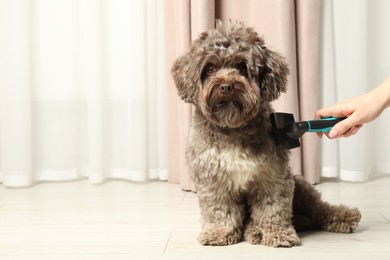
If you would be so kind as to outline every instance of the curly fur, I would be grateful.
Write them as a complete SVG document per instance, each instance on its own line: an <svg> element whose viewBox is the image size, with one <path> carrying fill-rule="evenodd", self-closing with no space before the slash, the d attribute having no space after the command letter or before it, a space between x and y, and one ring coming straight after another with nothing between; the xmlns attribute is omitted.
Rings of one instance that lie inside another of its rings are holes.
<svg viewBox="0 0 390 260"><path fill-rule="evenodd" d="M239 22L231 24L229 29L218 21L217 28L203 33L192 44L189 51L174 62L172 72L179 96L185 101L193 104L195 108L193 122L187 142L186 156L190 174L197 190L204 225L197 241L204 245L229 245L244 240L254 244L261 244L274 247L289 247L300 244L296 230L311 228L319 228L327 231L347 233L352 232L357 226L360 219L360 211L343 206L333 206L321 200L320 195L314 188L300 177L293 177L289 165L289 152L276 146L270 134L269 114L273 111L270 102L278 98L281 92L285 92L289 70L285 59L278 53L267 48L263 39L253 29Z"/></svg>

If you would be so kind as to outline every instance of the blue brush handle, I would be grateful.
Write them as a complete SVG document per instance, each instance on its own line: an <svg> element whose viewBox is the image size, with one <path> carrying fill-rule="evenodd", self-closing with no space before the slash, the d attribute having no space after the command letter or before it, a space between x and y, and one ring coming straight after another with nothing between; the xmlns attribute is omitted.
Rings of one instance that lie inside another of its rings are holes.
<svg viewBox="0 0 390 260"><path fill-rule="evenodd" d="M320 132L325 133L329 132L334 125L343 120L344 120L344 118L340 118L328 117L330 118L325 118L318 120L310 120L306 121L308 125L308 132Z"/></svg>

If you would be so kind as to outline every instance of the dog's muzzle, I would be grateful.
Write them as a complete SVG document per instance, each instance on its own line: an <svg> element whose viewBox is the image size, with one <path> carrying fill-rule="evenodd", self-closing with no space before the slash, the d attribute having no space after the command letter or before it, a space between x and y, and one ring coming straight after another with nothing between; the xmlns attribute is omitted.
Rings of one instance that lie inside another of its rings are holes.
<svg viewBox="0 0 390 260"><path fill-rule="evenodd" d="M242 101L240 95L240 88L239 83L221 83L220 85L215 87L211 94L210 102L210 106L213 112L215 113L220 111L221 110L226 109L230 109L234 108L240 110L238 111L242 111L243 107Z"/></svg>

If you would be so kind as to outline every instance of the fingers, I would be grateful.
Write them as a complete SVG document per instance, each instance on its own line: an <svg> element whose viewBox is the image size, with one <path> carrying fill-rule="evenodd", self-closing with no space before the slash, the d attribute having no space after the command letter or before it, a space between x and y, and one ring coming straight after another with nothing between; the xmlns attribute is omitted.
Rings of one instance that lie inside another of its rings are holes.
<svg viewBox="0 0 390 260"><path fill-rule="evenodd" d="M336 129L334 129L333 130L333 127L329 133L330 134L326 134L328 138L333 139L341 137L349 137L356 134L362 127L364 125L357 125L352 127L346 131L342 132ZM335 124L335 126L334 128L337 126Z"/></svg>
<svg viewBox="0 0 390 260"><path fill-rule="evenodd" d="M341 137L349 137L356 134L360 129L363 125L359 123L359 117L357 114L353 114L348 117L342 121L333 126L329 133L325 133L325 134L328 138L333 139ZM318 137L322 138L323 134L324 133L317 133ZM318 116L316 113L316 117Z"/></svg>
<svg viewBox="0 0 390 260"><path fill-rule="evenodd" d="M359 125L359 119L356 113L351 115L342 121L336 124L331 130L329 134L329 138L333 139L339 137L344 136L346 137L352 135L352 132L355 133L360 129L361 125L360 123Z"/></svg>
<svg viewBox="0 0 390 260"><path fill-rule="evenodd" d="M315 119L320 119L330 117L342 118L347 117L352 113L346 113L346 111L342 111L341 109L331 107L329 108L321 109L315 113Z"/></svg>
<svg viewBox="0 0 390 260"><path fill-rule="evenodd" d="M353 127L343 134L343 137L349 137L356 134L360 129L363 125L358 125Z"/></svg>
<svg viewBox="0 0 390 260"><path fill-rule="evenodd" d="M360 112L355 110L355 111L351 110L352 112L349 110L333 109L329 109L325 108L316 112L315 117L317 119L331 116L339 118L345 118L344 120L336 124L326 135L328 138L332 139L340 137L348 137L357 133L362 126L362 117ZM322 137L322 134L317 136Z"/></svg>
<svg viewBox="0 0 390 260"><path fill-rule="evenodd" d="M333 139L341 137L346 137L346 138L356 134L362 127L364 125L357 125L349 129L345 132L341 134L336 130L336 132L333 132L332 129L329 133L325 133L325 134L328 138ZM317 133L316 133L318 137L322 138L324 134L319 132Z"/></svg>

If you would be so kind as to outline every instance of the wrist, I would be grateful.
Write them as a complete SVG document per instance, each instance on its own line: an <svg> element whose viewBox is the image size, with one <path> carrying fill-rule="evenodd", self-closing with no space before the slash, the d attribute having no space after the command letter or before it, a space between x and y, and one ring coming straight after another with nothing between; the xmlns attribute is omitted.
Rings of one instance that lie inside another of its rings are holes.
<svg viewBox="0 0 390 260"><path fill-rule="evenodd" d="M384 109L390 106L390 78L388 78L380 85L382 98L384 99L383 104L383 109Z"/></svg>
<svg viewBox="0 0 390 260"><path fill-rule="evenodd" d="M382 111L388 107L390 106L390 78L389 78L386 80L375 89L372 92L372 93L374 97L372 101L374 102L378 102L376 103L381 106L381 111Z"/></svg>

